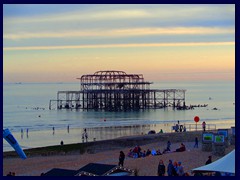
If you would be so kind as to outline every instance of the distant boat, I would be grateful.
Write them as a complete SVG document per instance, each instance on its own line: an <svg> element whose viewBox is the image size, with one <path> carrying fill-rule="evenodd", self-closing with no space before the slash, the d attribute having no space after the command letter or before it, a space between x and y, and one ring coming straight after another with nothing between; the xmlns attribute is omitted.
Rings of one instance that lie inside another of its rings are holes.
<svg viewBox="0 0 240 180"><path fill-rule="evenodd" d="M23 84L20 82L16 82L18 83L14 83L17 84Z"/></svg>
<svg viewBox="0 0 240 180"><path fill-rule="evenodd" d="M209 96L209 100L212 100L211 96L210 98Z"/></svg>

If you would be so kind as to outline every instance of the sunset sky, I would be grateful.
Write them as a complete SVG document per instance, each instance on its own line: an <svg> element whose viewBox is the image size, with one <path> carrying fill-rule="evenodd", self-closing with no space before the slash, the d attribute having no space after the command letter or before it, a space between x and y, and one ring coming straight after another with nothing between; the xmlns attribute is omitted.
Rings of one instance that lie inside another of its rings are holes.
<svg viewBox="0 0 240 180"><path fill-rule="evenodd" d="M135 73L144 75L145 79L151 81L191 81L214 80L235 80L235 4L217 5L218 4L194 5L180 4L176 5L158 4L95 5L83 5L51 4L44 5L4 4L3 9L3 74L4 82L79 82L75 79L84 74L91 74L100 70L121 70L131 74Z"/></svg>

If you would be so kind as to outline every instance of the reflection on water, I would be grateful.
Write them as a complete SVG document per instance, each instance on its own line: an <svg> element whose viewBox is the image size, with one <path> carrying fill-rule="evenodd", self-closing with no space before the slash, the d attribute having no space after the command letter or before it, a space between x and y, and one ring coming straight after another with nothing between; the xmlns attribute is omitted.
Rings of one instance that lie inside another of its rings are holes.
<svg viewBox="0 0 240 180"><path fill-rule="evenodd" d="M77 143L82 143L82 136L84 132L84 128L75 128L67 127L66 130L60 129L55 128L54 131L50 130L46 131L29 131L25 136L21 133L13 132L14 135L23 149L27 149L29 148L46 146L55 145L59 145L62 140L64 144ZM147 134L151 130L155 130L157 134L161 129L165 132L170 132L172 127L168 124L153 124L151 125L143 125L121 126L100 127L92 128L86 128L88 136L88 142L95 141L112 139L120 137L135 135ZM7 145L7 142L3 142L3 151L12 151L13 149Z"/></svg>
<svg viewBox="0 0 240 180"><path fill-rule="evenodd" d="M68 125L65 130L56 128L51 130L43 131L27 131L26 134L21 132L17 133L18 132L13 132L14 135L23 149L55 145L59 145L62 140L64 144L79 143L86 142L86 139L83 140L82 137L85 128L70 128L72 127ZM162 128L163 133L172 132L172 127L174 124L165 123L167 124L148 124L140 125L114 126L100 127L90 128L86 128L86 131L88 136L87 140L88 142L95 141L112 139L126 136L137 135L148 134L149 130L153 130L158 134ZM222 128L227 126L229 128L236 125L234 120L227 120L224 125L221 120L220 122L215 121L216 129ZM12 151L11 146L8 146L6 141L3 141L3 151ZM186 125L187 128L189 124L182 123L182 125ZM186 131L189 131L188 127Z"/></svg>

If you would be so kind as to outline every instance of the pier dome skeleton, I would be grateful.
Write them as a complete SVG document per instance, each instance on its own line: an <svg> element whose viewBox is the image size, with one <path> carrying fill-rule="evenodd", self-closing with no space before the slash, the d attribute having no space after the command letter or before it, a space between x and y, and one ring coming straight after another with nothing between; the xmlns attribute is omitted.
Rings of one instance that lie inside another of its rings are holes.
<svg viewBox="0 0 240 180"><path fill-rule="evenodd" d="M150 89L150 85L152 82L145 81L142 74L128 74L123 71L106 70L108 71L98 71L93 74L82 75L81 78L76 78L80 80L80 91L58 91L57 96L57 100L50 100L49 109L52 109L53 103L57 104L57 109L79 109L88 110L92 109L96 110L115 111L123 111L145 109L152 109L163 108L171 106L175 108L185 107L185 94L186 90L178 89L163 89L165 90Z"/></svg>

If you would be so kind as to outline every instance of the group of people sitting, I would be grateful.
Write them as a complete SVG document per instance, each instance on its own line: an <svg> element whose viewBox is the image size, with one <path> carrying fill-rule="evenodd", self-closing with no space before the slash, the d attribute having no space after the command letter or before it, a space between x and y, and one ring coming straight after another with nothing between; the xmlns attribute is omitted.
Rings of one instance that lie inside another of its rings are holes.
<svg viewBox="0 0 240 180"><path fill-rule="evenodd" d="M142 149L139 147L141 146L135 146L134 148L129 150L128 157L137 158L150 156L148 155L154 155L152 156L156 155L160 155L163 154L159 151L161 150L159 149L156 151L155 149L149 150L151 149L147 149L147 151L143 150L142 152Z"/></svg>
<svg viewBox="0 0 240 180"><path fill-rule="evenodd" d="M175 151L171 151L171 142L169 141L168 140L167 145L166 150L165 148L161 154L161 152L159 148L157 151L155 149L149 150L151 149L147 149L147 151L144 150L142 151L141 147L137 145L138 146L136 146L132 149L129 150L128 157L136 158L145 157L151 155L155 156L156 155L160 155L171 152L181 152L186 151L186 148L184 144L182 143L181 142L179 149L178 147Z"/></svg>

